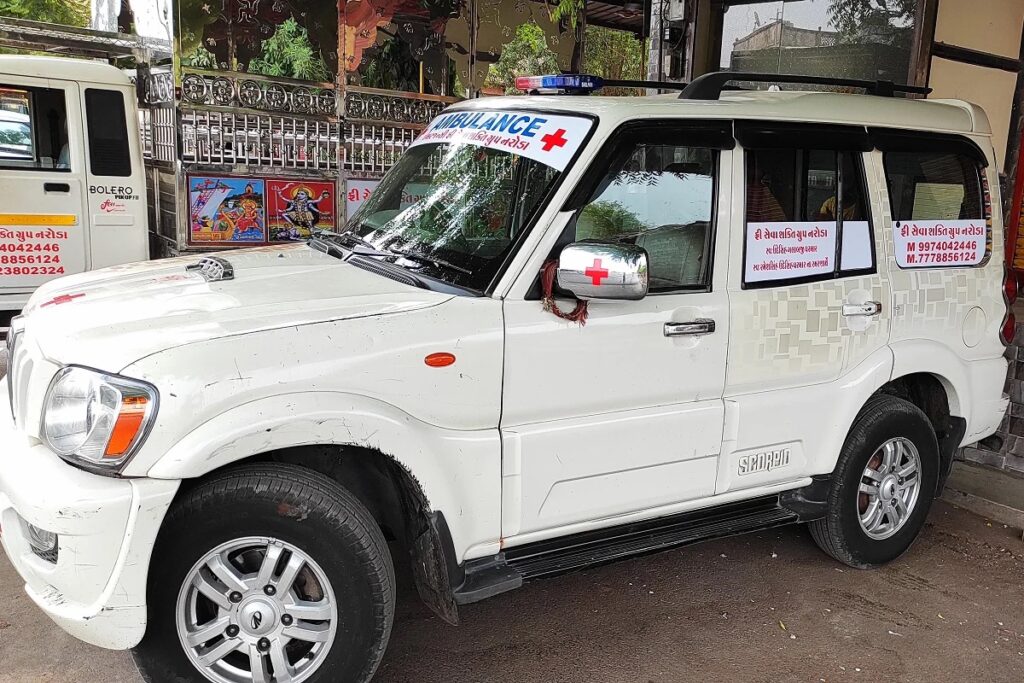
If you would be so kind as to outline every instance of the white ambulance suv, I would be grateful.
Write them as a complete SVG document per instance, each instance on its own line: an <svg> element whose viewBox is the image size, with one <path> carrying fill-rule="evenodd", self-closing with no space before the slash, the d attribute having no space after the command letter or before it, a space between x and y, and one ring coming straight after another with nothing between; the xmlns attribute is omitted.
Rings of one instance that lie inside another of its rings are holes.
<svg viewBox="0 0 1024 683"><path fill-rule="evenodd" d="M368 681L380 663L393 625L396 563L410 563L420 596L443 620L457 624L462 606L519 587L526 580L728 534L805 521L824 552L853 567L876 567L905 553L919 533L959 446L993 435L1006 407L1004 345L1013 325L1004 278L997 175L987 116L971 103L893 98L891 84L865 84L871 93L720 91L732 74L703 76L678 95L636 98L537 96L480 99L455 105L429 125L340 234L322 233L308 243L141 264L65 278L40 287L13 328L0 428L0 517L3 545L38 607L72 635L105 648L131 648L148 681ZM595 79L562 77L537 80L536 89L587 89Z"/></svg>

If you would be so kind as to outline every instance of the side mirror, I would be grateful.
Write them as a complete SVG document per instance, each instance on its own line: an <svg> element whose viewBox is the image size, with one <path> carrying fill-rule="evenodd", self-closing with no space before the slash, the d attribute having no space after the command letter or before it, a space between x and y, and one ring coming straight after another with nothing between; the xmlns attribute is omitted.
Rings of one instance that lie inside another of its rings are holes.
<svg viewBox="0 0 1024 683"><path fill-rule="evenodd" d="M583 300L599 299L616 300L639 300L646 296L648 289L648 256L646 250L636 245L585 241L571 244L565 247L560 254L557 271L557 285Z"/></svg>

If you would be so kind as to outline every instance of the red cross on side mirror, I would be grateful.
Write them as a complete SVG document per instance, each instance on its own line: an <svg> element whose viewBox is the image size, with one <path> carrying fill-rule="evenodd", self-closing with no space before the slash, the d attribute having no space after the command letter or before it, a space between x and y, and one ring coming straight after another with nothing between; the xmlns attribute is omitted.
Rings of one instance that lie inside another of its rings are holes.
<svg viewBox="0 0 1024 683"><path fill-rule="evenodd" d="M570 292L581 300L604 299L637 300L646 296L648 284L648 256L644 249L635 245L584 241L571 244L565 247L560 254L556 274L559 287Z"/></svg>
<svg viewBox="0 0 1024 683"><path fill-rule="evenodd" d="M587 268L584 272L585 275L591 278L592 284L596 286L600 286L602 280L608 277L609 273L608 269L601 267L602 260L596 257L591 267Z"/></svg>

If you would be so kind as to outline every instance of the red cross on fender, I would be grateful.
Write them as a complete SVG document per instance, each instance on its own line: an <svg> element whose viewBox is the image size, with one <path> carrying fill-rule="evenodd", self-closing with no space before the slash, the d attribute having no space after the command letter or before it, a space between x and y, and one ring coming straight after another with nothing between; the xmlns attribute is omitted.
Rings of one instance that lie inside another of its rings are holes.
<svg viewBox="0 0 1024 683"><path fill-rule="evenodd" d="M556 130L554 134L546 134L541 138L542 146L542 150L546 152L551 150L555 147L564 147L569 140L563 136L567 129L561 128Z"/></svg>
<svg viewBox="0 0 1024 683"><path fill-rule="evenodd" d="M585 275L591 278L592 284L596 286L602 285L601 280L609 276L609 270L601 267L602 263L602 259L595 258L594 263L584 271Z"/></svg>

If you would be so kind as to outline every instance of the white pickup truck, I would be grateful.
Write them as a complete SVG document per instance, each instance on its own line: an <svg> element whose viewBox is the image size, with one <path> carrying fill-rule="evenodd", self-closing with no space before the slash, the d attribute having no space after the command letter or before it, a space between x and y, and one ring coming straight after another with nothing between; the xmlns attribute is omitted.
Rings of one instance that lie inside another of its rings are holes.
<svg viewBox="0 0 1024 683"><path fill-rule="evenodd" d="M676 96L637 98L554 96L490 98L455 105L430 124L341 234L323 234L307 243L140 264L67 277L40 287L12 329L0 417L0 517L3 544L34 602L69 633L105 648L131 648L147 680L367 682L381 661L393 623L396 563L410 563L421 596L444 620L457 624L461 607L543 576L732 533L803 521L826 553L861 569L892 561L911 546L960 446L995 433L1006 406L1004 345L1013 329L1012 283L1005 286L997 178L987 118L978 107L959 101L906 101L893 97L809 92L721 93L721 78L710 74Z"/></svg>
<svg viewBox="0 0 1024 683"><path fill-rule="evenodd" d="M138 134L135 87L119 69L103 63L65 58L0 55L0 311L19 312L37 287L58 277L149 258L144 170Z"/></svg>

